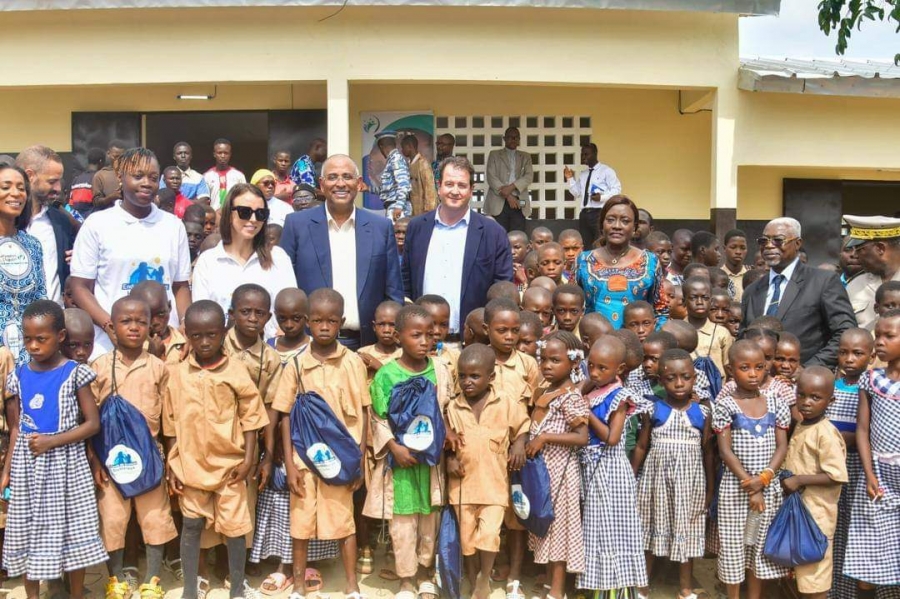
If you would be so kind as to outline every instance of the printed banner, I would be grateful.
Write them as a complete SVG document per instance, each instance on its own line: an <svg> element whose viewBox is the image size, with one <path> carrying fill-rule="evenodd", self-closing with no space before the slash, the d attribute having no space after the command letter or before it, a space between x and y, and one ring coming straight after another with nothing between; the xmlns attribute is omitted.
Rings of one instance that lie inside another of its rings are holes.
<svg viewBox="0 0 900 599"><path fill-rule="evenodd" d="M434 160L434 117L431 111L409 111L405 112L361 112L362 134L362 161L363 179L369 190L364 195L364 206L369 209L383 210L383 205L378 195L381 185L381 176L387 159L376 145L375 134L389 130L398 132L398 150L400 139L407 135L416 135L418 139L418 150L429 163Z"/></svg>

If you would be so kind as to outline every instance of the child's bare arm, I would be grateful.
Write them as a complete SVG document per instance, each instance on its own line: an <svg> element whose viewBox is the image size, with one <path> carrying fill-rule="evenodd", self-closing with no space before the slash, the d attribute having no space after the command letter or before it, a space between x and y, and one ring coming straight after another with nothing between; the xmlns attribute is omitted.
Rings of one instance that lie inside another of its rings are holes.
<svg viewBox="0 0 900 599"><path fill-rule="evenodd" d="M703 447L704 466L706 481L706 507L708 509L712 502L715 486L715 474L714 453L712 445L713 440L711 428L711 418L707 418L704 426L702 447Z"/></svg>
<svg viewBox="0 0 900 599"><path fill-rule="evenodd" d="M871 450L870 437L870 406L868 394L865 390L860 389L857 417L856 440L856 445L867 483L867 493L872 500L880 495L880 486L874 472Z"/></svg>
<svg viewBox="0 0 900 599"><path fill-rule="evenodd" d="M588 434L587 424L579 424L569 432L552 434L550 433L542 433L530 441L526 445L526 452L529 457L534 457L547 443L560 445L564 446L579 447L587 445L589 439Z"/></svg>
<svg viewBox="0 0 900 599"><path fill-rule="evenodd" d="M613 446L618 445L621 441L627 416L628 403L623 401L615 411L609 416L609 425L607 428L608 435L605 439L601 435L597 435L609 446Z"/></svg>
<svg viewBox="0 0 900 599"><path fill-rule="evenodd" d="M244 482L255 466L257 462L257 430L243 432L245 451L244 459L240 465L231 472L230 477L230 483Z"/></svg>
<svg viewBox="0 0 900 599"><path fill-rule="evenodd" d="M796 475L782 480L782 486L787 494L791 494L807 486L817 486L838 485L843 484L834 480L825 472L812 475Z"/></svg>
<svg viewBox="0 0 900 599"><path fill-rule="evenodd" d="M635 447L632 456L631 465L636 477L646 457L650 444L651 430L649 414L640 414L641 427L637 438Z"/></svg>
<svg viewBox="0 0 900 599"><path fill-rule="evenodd" d="M9 486L12 456L15 445L18 439L19 431L19 400L18 396L7 397L4 403L5 414L10 434L9 446L4 461L2 478L0 478L0 493Z"/></svg>
<svg viewBox="0 0 900 599"><path fill-rule="evenodd" d="M280 413L272 408L271 405L266 408L269 421L264 430L263 435L263 440L265 451L260 463L258 478L259 491L263 489L271 474L275 449L275 431L280 422Z"/></svg>
<svg viewBox="0 0 900 599"><path fill-rule="evenodd" d="M743 466L732 450L732 432L730 426L717 433L719 452L721 460L725 465L735 476L740 482L750 478L750 476L743 467Z"/></svg>
<svg viewBox="0 0 900 599"><path fill-rule="evenodd" d="M788 448L788 443L787 430L776 427L775 431L776 449L770 461L768 468L775 472L780 468L786 456Z"/></svg>
<svg viewBox="0 0 900 599"><path fill-rule="evenodd" d="M171 463L167 458L166 465L166 477L171 495L181 495L183 492L183 484L175 474L171 467ZM175 437L165 436L164 441L167 456L171 456L172 450L174 448L176 441Z"/></svg>

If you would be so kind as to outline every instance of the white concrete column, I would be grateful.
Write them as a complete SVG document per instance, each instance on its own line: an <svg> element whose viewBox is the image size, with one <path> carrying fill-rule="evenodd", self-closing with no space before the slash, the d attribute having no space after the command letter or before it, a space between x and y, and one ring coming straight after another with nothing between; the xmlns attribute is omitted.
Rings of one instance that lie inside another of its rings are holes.
<svg viewBox="0 0 900 599"><path fill-rule="evenodd" d="M347 78L328 78L327 83L327 138L329 154L350 154L350 126L349 103L349 84Z"/></svg>
<svg viewBox="0 0 900 599"><path fill-rule="evenodd" d="M726 85L717 89L713 103L711 153L711 209L737 209L737 166L735 152L735 143L736 123L738 112L738 90L735 82L729 81Z"/></svg>

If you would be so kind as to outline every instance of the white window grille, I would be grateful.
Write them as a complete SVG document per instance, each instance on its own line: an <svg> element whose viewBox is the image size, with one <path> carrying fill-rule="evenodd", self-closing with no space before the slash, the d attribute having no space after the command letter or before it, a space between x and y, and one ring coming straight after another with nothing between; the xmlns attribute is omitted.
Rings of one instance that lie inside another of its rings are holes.
<svg viewBox="0 0 900 599"><path fill-rule="evenodd" d="M578 172L580 168L580 149L583 144L591 142L592 132L591 116L576 116L524 115L516 116L435 116L435 137L447 133L452 134L456 140L454 154L471 160L476 172L476 182L473 198L473 206L481 211L486 193L485 171L490 150L503 148L502 136L509 126L517 127L521 135L520 150L531 153L535 179L529 189L533 219L577 219L577 204L568 193L562 171L566 165Z"/></svg>

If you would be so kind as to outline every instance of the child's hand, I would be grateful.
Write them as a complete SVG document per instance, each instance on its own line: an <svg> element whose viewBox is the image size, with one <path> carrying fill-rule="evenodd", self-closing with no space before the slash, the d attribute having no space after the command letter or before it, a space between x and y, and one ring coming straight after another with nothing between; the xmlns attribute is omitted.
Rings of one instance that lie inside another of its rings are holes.
<svg viewBox="0 0 900 599"><path fill-rule="evenodd" d="M542 435L538 435L538 436L531 440L526 443L525 450L527 457L532 458L540 452L544 445Z"/></svg>
<svg viewBox="0 0 900 599"><path fill-rule="evenodd" d="M3 497L3 492L10 487L10 474L5 468L3 472L0 476L0 501L7 502L8 500Z"/></svg>
<svg viewBox="0 0 900 599"><path fill-rule="evenodd" d="M359 477L353 481L349 488L351 492L354 492L361 488L364 482L364 475L361 473Z"/></svg>
<svg viewBox="0 0 900 599"><path fill-rule="evenodd" d="M28 441L29 448L34 456L37 456L47 452L55 447L53 436L40 434L31 434Z"/></svg>
<svg viewBox="0 0 900 599"><path fill-rule="evenodd" d="M151 336L148 340L148 353L158 358L163 359L165 352L165 344L159 337L155 336Z"/></svg>
<svg viewBox="0 0 900 599"><path fill-rule="evenodd" d="M794 476L783 479L781 483L785 495L789 495L794 493L801 489L801 485L797 483L797 476Z"/></svg>
<svg viewBox="0 0 900 599"><path fill-rule="evenodd" d="M740 485L743 490L749 494L760 493L765 486L759 476L753 476L748 479L741 481Z"/></svg>
<svg viewBox="0 0 900 599"><path fill-rule="evenodd" d="M457 432L447 426L445 440L445 449L454 452L456 452L465 445L464 435Z"/></svg>
<svg viewBox="0 0 900 599"><path fill-rule="evenodd" d="M710 486L707 489L705 495L705 510L709 510L714 498L715 493L714 488Z"/></svg>
<svg viewBox="0 0 900 599"><path fill-rule="evenodd" d="M167 472L166 477L169 487L170 495L183 495L183 483L179 480L170 467L167 466Z"/></svg>
<svg viewBox="0 0 900 599"><path fill-rule="evenodd" d="M755 493L750 495L749 500L749 507L751 511L755 511L761 513L765 511L765 504L763 496L761 492L759 493Z"/></svg>
<svg viewBox="0 0 900 599"><path fill-rule="evenodd" d="M867 494L871 500L878 500L883 497L884 493L877 479L873 477L871 478L867 477L867 481L866 488Z"/></svg>
<svg viewBox="0 0 900 599"><path fill-rule="evenodd" d="M103 488L108 484L109 479L107 473L99 462L95 459L91 459L89 462L95 485L98 489Z"/></svg>
<svg viewBox="0 0 900 599"><path fill-rule="evenodd" d="M290 491L299 497L303 497L304 493L302 481L302 475L298 468L287 461L285 463L287 480Z"/></svg>
<svg viewBox="0 0 900 599"><path fill-rule="evenodd" d="M263 457L259 464L258 473L258 490L262 491L270 478L273 465L272 457L268 455Z"/></svg>
<svg viewBox="0 0 900 599"><path fill-rule="evenodd" d="M508 469L511 471L519 471L525 465L526 457L525 445L521 443L513 443L510 448L508 460Z"/></svg>
<svg viewBox="0 0 900 599"><path fill-rule="evenodd" d="M369 371L375 372L381 368L382 364L371 356L363 353L359 353L358 355L362 360L366 366Z"/></svg>
<svg viewBox="0 0 900 599"><path fill-rule="evenodd" d="M408 468L417 465L417 461L408 448L398 443L392 443L390 449L395 461L400 468Z"/></svg>
<svg viewBox="0 0 900 599"><path fill-rule="evenodd" d="M463 467L461 463L458 458L454 456L447 457L446 466L447 474L454 477L461 478L465 476L465 472Z"/></svg>
<svg viewBox="0 0 900 599"><path fill-rule="evenodd" d="M242 461L242 463L230 473L229 479L229 483L233 484L246 481L253 468L254 462Z"/></svg>

